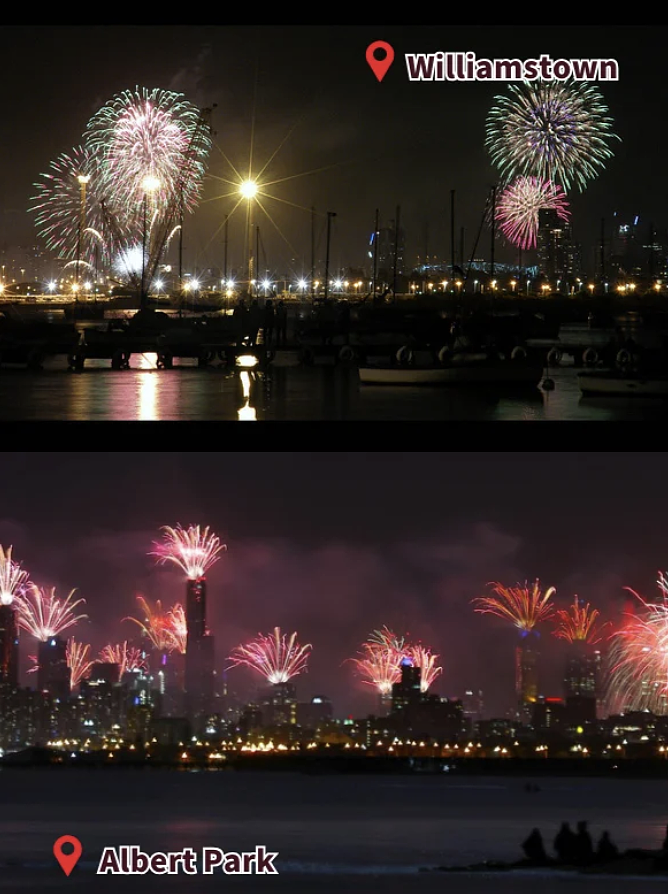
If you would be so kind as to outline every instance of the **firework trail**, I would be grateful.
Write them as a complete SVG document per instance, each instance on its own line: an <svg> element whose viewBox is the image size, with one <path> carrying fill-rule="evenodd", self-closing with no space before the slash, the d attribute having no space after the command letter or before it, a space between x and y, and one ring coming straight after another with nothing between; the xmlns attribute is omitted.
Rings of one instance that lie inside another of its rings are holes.
<svg viewBox="0 0 668 894"><path fill-rule="evenodd" d="M0 544L0 605L10 605L31 585L28 572L22 569L19 564L12 560L12 546L8 546L6 552Z"/></svg>
<svg viewBox="0 0 668 894"><path fill-rule="evenodd" d="M28 658L30 662L32 662L31 666L27 669L26 673L29 674L37 672L39 670L38 657L37 655L29 655Z"/></svg>
<svg viewBox="0 0 668 894"><path fill-rule="evenodd" d="M568 610L556 610L556 627L553 632L556 637L561 638L571 643L578 642L592 645L603 639L599 634L607 624L601 625L597 624L597 619L600 614L598 610L591 608L589 603L583 605L576 594L573 602Z"/></svg>
<svg viewBox="0 0 668 894"><path fill-rule="evenodd" d="M297 641L297 632L292 633L289 637L282 635L279 627L275 627L272 634L259 634L257 638L244 645L237 646L230 656L230 668L243 664L262 674L270 684L282 683L307 670L307 665L311 644L300 646Z"/></svg>
<svg viewBox="0 0 668 894"><path fill-rule="evenodd" d="M142 650L134 647L129 647L126 640L121 644L114 645L108 644L100 651L100 662L105 663L117 664L119 667L119 680L127 672L140 670L147 671L147 663Z"/></svg>
<svg viewBox="0 0 668 894"><path fill-rule="evenodd" d="M662 602L648 602L630 588L625 588L640 602L640 614L626 612L624 626L612 634L608 660L609 671L607 693L609 710L613 713L624 711L650 711L656 714L668 714L668 592L666 579L662 573L658 581L662 597Z"/></svg>
<svg viewBox="0 0 668 894"><path fill-rule="evenodd" d="M385 625L382 629L375 630L369 638L369 642L376 643L389 649L394 651L402 657L407 654L406 640L404 636L400 637L391 630Z"/></svg>
<svg viewBox="0 0 668 894"><path fill-rule="evenodd" d="M408 656L414 666L420 668L421 674L420 689L423 694L428 691L435 680L442 672L442 667L436 666L439 656L421 645L409 646L408 652Z"/></svg>
<svg viewBox="0 0 668 894"><path fill-rule="evenodd" d="M25 630L37 639L43 642L50 638L58 635L81 620L88 617L84 614L77 615L74 611L78 605L85 603L84 599L72 600L77 589L72 589L64 600L56 597L55 587L49 589L33 586L17 597L18 615L17 622L19 627Z"/></svg>
<svg viewBox="0 0 668 894"><path fill-rule="evenodd" d="M392 692L392 686L401 680L401 661L408 657L404 652L399 652L393 647L370 639L361 646L360 657L349 659L356 667L358 673L363 679L363 683L374 687L381 696L389 696Z"/></svg>
<svg viewBox="0 0 668 894"><path fill-rule="evenodd" d="M561 185L567 191L576 186L582 193L589 181L597 177L612 154L611 141L620 138L612 131L613 123L600 91L591 82L569 81L541 80L508 85L508 93L495 97L495 104L487 117L485 145L505 184L520 176L532 176Z"/></svg>
<svg viewBox="0 0 668 894"><path fill-rule="evenodd" d="M475 598L472 604L480 606L474 611L484 614L492 614L511 623L521 631L523 636L533 632L538 624L552 617L554 609L550 601L556 590L553 586L542 592L538 579L530 586L525 582L524 587L519 586L512 588L508 588L497 582L490 584L493 595Z"/></svg>
<svg viewBox="0 0 668 894"><path fill-rule="evenodd" d="M131 616L122 619L132 621L140 627L144 635L148 637L155 648L161 651L171 651L178 647L173 634L169 615L163 611L161 601L157 600L153 608L144 597L138 595L137 599L142 610L144 621Z"/></svg>
<svg viewBox="0 0 668 894"><path fill-rule="evenodd" d="M78 259L81 264L91 267L95 259L96 248L102 246L104 256L104 242L98 237L105 227L98 198L99 178L95 161L91 153L84 147L78 145L70 154L63 153L50 163L49 170L39 175L40 179L34 185L36 191L28 210L35 215L36 228L48 247L61 258ZM80 177L89 179L82 183Z"/></svg>
<svg viewBox="0 0 668 894"><path fill-rule="evenodd" d="M153 543L157 550L149 554L157 557L159 564L173 563L183 570L189 580L197 580L203 577L208 569L220 558L219 553L226 550L226 546L221 544L219 538L213 534L209 534L209 527L201 529L199 525L184 529L179 525L174 528L165 525L161 530L165 533L162 544Z"/></svg>
<svg viewBox="0 0 668 894"><path fill-rule="evenodd" d="M67 665L70 670L70 689L73 690L79 685L81 681L87 678L93 665L95 662L88 659L90 649L90 645L76 642L73 637L68 640L66 650L66 657Z"/></svg>
<svg viewBox="0 0 668 894"><path fill-rule="evenodd" d="M181 654L185 654L187 645L187 622L184 608L179 602L168 612L166 620L168 632L173 644L173 649Z"/></svg>
<svg viewBox="0 0 668 894"><path fill-rule="evenodd" d="M139 213L145 198L150 198L151 210L163 214L176 202L183 211L192 212L199 200L211 144L210 132L203 133L200 124L200 110L179 93L167 90L136 87L134 91L127 90L112 97L88 122L84 136L85 147L100 162L101 190L113 214L128 218ZM153 188L147 193L146 178L151 178Z"/></svg>
<svg viewBox="0 0 668 894"><path fill-rule="evenodd" d="M571 216L566 195L561 187L548 181L542 181L535 177L520 176L504 189L496 204L496 221L505 237L513 244L524 250L536 249L539 224L539 211L543 209L554 210L561 221L567 222Z"/></svg>

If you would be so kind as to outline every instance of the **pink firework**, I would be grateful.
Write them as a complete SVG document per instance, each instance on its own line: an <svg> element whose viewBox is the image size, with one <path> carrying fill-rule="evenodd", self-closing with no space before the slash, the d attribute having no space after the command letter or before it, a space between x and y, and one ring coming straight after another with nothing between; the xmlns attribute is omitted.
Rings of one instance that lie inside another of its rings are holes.
<svg viewBox="0 0 668 894"><path fill-rule="evenodd" d="M30 584L28 573L20 567L20 565L12 560L12 546L8 547L6 552L0 544L0 605L11 605L14 601Z"/></svg>
<svg viewBox="0 0 668 894"><path fill-rule="evenodd" d="M141 607L144 620L132 617L123 618L137 624L149 639L154 647L160 651L172 651L176 646L170 626L169 616L163 612L160 599L156 601L153 608L144 597L138 595L137 600Z"/></svg>
<svg viewBox="0 0 668 894"><path fill-rule="evenodd" d="M408 654L405 637L400 637L385 625L381 629L375 630L369 639L369 642L376 643L394 652L400 657Z"/></svg>
<svg viewBox="0 0 668 894"><path fill-rule="evenodd" d="M172 648L181 654L185 654L187 643L187 622L184 608L180 603L176 603L173 608L169 611L166 617L167 630L172 643Z"/></svg>
<svg viewBox="0 0 668 894"><path fill-rule="evenodd" d="M226 549L217 536L209 533L209 527L201 529L199 525L189 527L185 529L178 525L174 528L165 525L162 529L164 535L162 543L154 543L156 550L150 554L157 557L160 565L170 562L178 566L190 580L197 580L203 577L208 569L220 558L220 553Z"/></svg>
<svg viewBox="0 0 668 894"><path fill-rule="evenodd" d="M275 627L272 634L259 634L257 638L245 645L238 646L230 656L230 667L245 665L262 674L270 684L284 683L306 670L311 644L298 645L296 631L289 636L282 634L279 627Z"/></svg>
<svg viewBox="0 0 668 894"><path fill-rule="evenodd" d="M85 614L75 614L75 610L78 605L85 603L84 598L72 601L76 590L72 589L65 599L57 598L55 587L50 589L42 588L33 585L22 593L17 595L18 617L18 626L28 632L37 639L44 642L53 637L58 635L81 620L87 618Z"/></svg>
<svg viewBox="0 0 668 894"><path fill-rule="evenodd" d="M27 669L26 673L30 674L39 671L38 656L36 655L29 655L28 658L32 665Z"/></svg>
<svg viewBox="0 0 668 894"><path fill-rule="evenodd" d="M439 656L427 648L421 645L409 646L408 653L408 657L412 660L413 666L420 668L421 673L420 686L421 692L427 692L435 680L442 672L442 667L436 666Z"/></svg>
<svg viewBox="0 0 668 894"><path fill-rule="evenodd" d="M401 680L401 661L409 656L390 645L384 644L371 639L362 645L360 657L351 659L364 683L375 688L381 696L387 696L391 694L393 685Z"/></svg>
<svg viewBox="0 0 668 894"><path fill-rule="evenodd" d="M549 181L543 181L533 176L519 176L505 189L498 200L496 207L496 221L504 235L509 241L523 250L536 249L539 224L539 211L544 210L554 211L559 220L565 223L570 219L569 203L562 187Z"/></svg>
<svg viewBox="0 0 668 894"><path fill-rule="evenodd" d="M668 714L668 582L662 572L658 582L662 598L660 602L649 602L632 589L626 588L638 601L639 615L632 611L626 612L623 626L612 634L608 659L608 705L611 712L646 711L662 715Z"/></svg>
<svg viewBox="0 0 668 894"><path fill-rule="evenodd" d="M67 641L66 656L67 665L70 671L70 689L73 690L79 685L81 681L87 678L94 663L91 659L89 661L90 645L76 642L73 637Z"/></svg>
<svg viewBox="0 0 668 894"><path fill-rule="evenodd" d="M119 667L119 680L125 673L140 670L147 670L147 663L144 654L140 649L133 647L129 647L126 640L121 644L114 645L108 644L100 651L100 661L106 663L117 664Z"/></svg>

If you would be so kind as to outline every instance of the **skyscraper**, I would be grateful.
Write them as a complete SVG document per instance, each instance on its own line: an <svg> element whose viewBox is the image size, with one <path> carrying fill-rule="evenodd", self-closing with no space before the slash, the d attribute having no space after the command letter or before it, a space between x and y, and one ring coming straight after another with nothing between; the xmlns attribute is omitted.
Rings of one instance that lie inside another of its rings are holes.
<svg viewBox="0 0 668 894"><path fill-rule="evenodd" d="M518 718L526 722L530 721L532 713L532 706L536 703L538 696L538 663L539 655L532 643L525 643L516 647L515 656L515 684Z"/></svg>
<svg viewBox="0 0 668 894"><path fill-rule="evenodd" d="M554 209L539 209L538 249L539 269L540 275L545 277L554 289L559 282L559 291L566 292L578 272L575 268L575 253L571 225L561 220Z"/></svg>
<svg viewBox="0 0 668 894"><path fill-rule="evenodd" d="M199 718L203 718L212 710L214 690L214 638L207 632L206 621L206 604L207 590L204 576L187 580L186 603L187 641L185 659L185 677L186 709L189 717L197 726Z"/></svg>
<svg viewBox="0 0 668 894"><path fill-rule="evenodd" d="M37 661L38 665L37 676L37 686L40 691L47 692L54 698L64 700L68 698L70 691L70 673L67 663L67 641L58 636L54 636L44 641L39 642Z"/></svg>
<svg viewBox="0 0 668 894"><path fill-rule="evenodd" d="M565 670L564 681L564 691L569 720L574 725L582 724L595 721L597 716L598 686L601 653L591 649L586 642L578 641L569 644L569 654Z"/></svg>
<svg viewBox="0 0 668 894"><path fill-rule="evenodd" d="M18 684L18 660L19 656L18 649L19 642L18 629L14 607L10 604L0 604L0 684L5 684L14 689Z"/></svg>

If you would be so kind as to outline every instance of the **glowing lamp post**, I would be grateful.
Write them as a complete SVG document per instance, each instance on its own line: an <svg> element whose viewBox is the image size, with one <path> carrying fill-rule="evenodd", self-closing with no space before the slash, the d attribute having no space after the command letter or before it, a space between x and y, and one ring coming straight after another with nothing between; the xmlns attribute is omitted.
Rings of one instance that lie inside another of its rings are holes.
<svg viewBox="0 0 668 894"><path fill-rule="evenodd" d="M76 177L80 185L80 211L77 244L76 275L77 286L80 281L80 265L81 257L82 237L85 225L86 187L90 179L89 175L80 174Z"/></svg>
<svg viewBox="0 0 668 894"><path fill-rule="evenodd" d="M248 244L248 295L251 296L251 286L254 276L253 247L253 204L258 192L258 185L253 179L247 179L240 185L239 190L242 197L247 200L247 222Z"/></svg>

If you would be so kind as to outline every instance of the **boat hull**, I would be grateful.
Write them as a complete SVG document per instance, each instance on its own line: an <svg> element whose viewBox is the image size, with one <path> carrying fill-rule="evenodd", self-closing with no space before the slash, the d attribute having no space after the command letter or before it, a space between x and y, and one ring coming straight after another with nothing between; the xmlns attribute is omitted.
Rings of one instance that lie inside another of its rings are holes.
<svg viewBox="0 0 668 894"><path fill-rule="evenodd" d="M464 366L434 367L424 368L393 366L389 367L378 367L368 366L359 368L360 381L365 384L412 385L498 385L507 386L511 385L538 386L543 374L542 368L509 363L497 366Z"/></svg>
<svg viewBox="0 0 668 894"><path fill-rule="evenodd" d="M664 376L644 377L640 376L618 375L613 372L608 373L598 372L581 372L578 377L579 386L583 395L607 395L611 396L632 395L668 398L668 375Z"/></svg>

